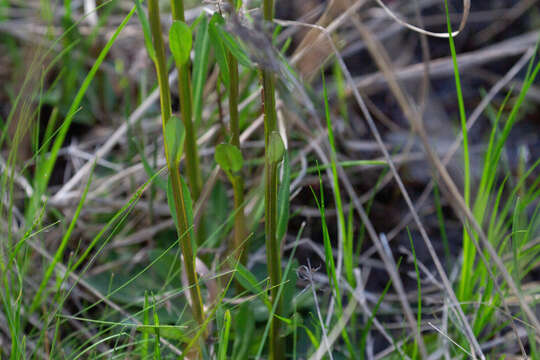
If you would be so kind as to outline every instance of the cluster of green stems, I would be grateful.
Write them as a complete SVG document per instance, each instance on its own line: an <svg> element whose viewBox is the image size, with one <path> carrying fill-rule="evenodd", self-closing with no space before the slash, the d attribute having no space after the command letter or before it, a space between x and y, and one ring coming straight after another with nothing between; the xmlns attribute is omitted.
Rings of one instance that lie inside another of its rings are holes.
<svg viewBox="0 0 540 360"><path fill-rule="evenodd" d="M280 242L277 235L277 226L278 162L274 161L269 154L271 134L277 130L277 122L275 92L275 74L266 69L261 69L263 97L265 151L265 234L268 270L270 281L270 293L276 316L283 316L283 306L277 293L281 283L281 265ZM166 143L165 150L171 185L181 246L192 304L193 315L200 325L204 324L203 302L195 268L195 256L192 245L190 226L187 215L186 201L179 169L179 160L169 154ZM202 180L196 142L196 133L192 117L192 96L189 63L176 64L178 72L178 89L180 101L181 116L185 131L185 145L186 171L192 198L197 200L201 194ZM163 131L165 136L166 124L172 118L171 97L168 82L164 46L161 33L161 26L158 5L158 0L149 0L149 17L155 55L155 64L160 92L160 97ZM238 254L236 259L245 264L245 242L247 233L244 209L244 185L242 177L238 172L230 176L233 188L235 212L233 241L228 248ZM238 100L239 94L239 74L237 58L229 51L227 57L229 75L228 92L230 128L230 144L240 149ZM284 346L280 322L274 315L271 320L269 346L271 359L276 360L284 359ZM182 0L171 0L172 15L174 20L184 21L184 5ZM266 21L273 21L274 5L273 0L263 0L263 14ZM234 0L230 4L235 8Z"/></svg>

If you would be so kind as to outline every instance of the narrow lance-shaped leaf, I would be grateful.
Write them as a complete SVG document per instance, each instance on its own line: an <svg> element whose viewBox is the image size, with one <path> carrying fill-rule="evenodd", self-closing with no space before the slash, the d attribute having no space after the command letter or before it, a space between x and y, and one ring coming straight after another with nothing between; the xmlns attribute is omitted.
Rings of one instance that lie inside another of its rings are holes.
<svg viewBox="0 0 540 360"><path fill-rule="evenodd" d="M194 51L193 72L192 76L193 80L193 109L195 128L197 129L200 125L202 116L203 102L203 92L208 70L208 64L210 44L210 40L208 28L208 20L206 14L202 14L199 19L199 23L197 27L197 32L194 47Z"/></svg>
<svg viewBox="0 0 540 360"><path fill-rule="evenodd" d="M167 150L170 160L174 163L178 163L180 160L183 151L183 147L185 138L185 133L184 126L181 120L177 116L172 116L167 122L165 126L165 139Z"/></svg>

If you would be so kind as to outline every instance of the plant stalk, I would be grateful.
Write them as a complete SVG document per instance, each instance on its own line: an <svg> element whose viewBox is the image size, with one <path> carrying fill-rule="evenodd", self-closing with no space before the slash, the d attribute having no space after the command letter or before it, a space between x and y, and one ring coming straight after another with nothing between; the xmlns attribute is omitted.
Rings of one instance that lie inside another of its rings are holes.
<svg viewBox="0 0 540 360"><path fill-rule="evenodd" d="M186 135L185 144L186 164L187 176L193 200L198 201L202 187L202 181L196 139L196 130L193 122L192 107L192 98L190 68L190 60L182 65L178 64L176 65L178 73L178 88L180 103L181 118L185 128ZM171 4L173 21L177 20L185 22L184 7L183 0L171 0Z"/></svg>
<svg viewBox="0 0 540 360"><path fill-rule="evenodd" d="M264 120L265 150L265 230L267 257L267 263L270 279L272 303L278 302L276 308L276 315L283 316L283 308L281 299L278 296L278 292L281 281L281 261L280 244L277 235L277 204L278 184L277 163L271 161L269 156L270 134L277 129L277 121L275 97L275 76L270 70L262 69L263 100ZM281 336L281 322L274 316L271 321L270 334L270 360L281 360L285 358L284 353L284 342ZM273 0L264 0L263 7L263 16L265 21L273 21L274 5Z"/></svg>
<svg viewBox="0 0 540 360"><path fill-rule="evenodd" d="M176 211L177 229L184 261L185 271L187 275L192 303L191 305L194 318L201 326L204 322L203 302L194 263L194 256L190 228L188 221L184 196L178 162L171 158L168 153L167 146L165 146L165 153L170 177L172 185L173 198ZM164 46L161 33L161 25L159 13L158 0L149 0L149 18L155 52L155 63L160 93L160 103L161 107L163 132L165 136L166 123L172 116L171 99L166 67Z"/></svg>
<svg viewBox="0 0 540 360"><path fill-rule="evenodd" d="M232 182L234 193L235 219L234 220L234 234L232 247L230 250L232 254L233 250L238 252L238 258L242 264L246 264L246 252L245 250L247 246L244 242L246 238L247 232L244 209L244 182L241 174L235 174ZM238 109L239 77L238 62L231 52L229 51L227 55L228 59L229 75L229 105L231 144L240 149L239 114ZM234 10L235 5L233 0L229 1Z"/></svg>

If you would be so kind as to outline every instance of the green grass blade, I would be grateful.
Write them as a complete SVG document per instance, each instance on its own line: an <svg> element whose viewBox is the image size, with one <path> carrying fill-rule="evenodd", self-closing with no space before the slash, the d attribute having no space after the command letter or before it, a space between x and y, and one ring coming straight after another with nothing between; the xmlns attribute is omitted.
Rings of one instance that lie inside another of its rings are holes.
<svg viewBox="0 0 540 360"><path fill-rule="evenodd" d="M416 254L412 236L408 227L407 226L407 231L409 238L414 261L414 265L417 281L417 287L418 291L417 300L418 304L417 315L417 330L420 335L421 333L421 329L422 307L422 301L421 282L421 278L418 266ZM418 355L418 344L415 336L414 349L412 359L416 359Z"/></svg>
<svg viewBox="0 0 540 360"><path fill-rule="evenodd" d="M342 202L337 169L337 155L330 113L329 107L327 89L324 74L323 72L322 74L323 94L325 113L326 122L328 134L328 139L331 149L330 157L332 173L332 177L334 197L338 218L339 229L338 229L340 241L343 242L348 241L345 235L346 225ZM348 270L345 272L352 275L353 261L352 253L343 253L345 266ZM350 244L341 244L345 248L349 248L353 246ZM346 280L352 283L354 280L352 276ZM341 263L337 264L339 270L341 267Z"/></svg>
<svg viewBox="0 0 540 360"><path fill-rule="evenodd" d="M450 21L447 0L445 0L445 8L447 28L449 36L449 43L452 59L457 96L463 141L463 155L464 177L464 198L466 206L470 206L470 169L469 146L467 124L460 77L455 46L452 34L452 29ZM468 300L473 287L470 285L472 268L473 268L476 251L467 231L463 227L463 265L459 285L458 298L464 300Z"/></svg>
<svg viewBox="0 0 540 360"><path fill-rule="evenodd" d="M218 355L218 360L227 360L227 352L230 334L231 320L231 315L229 310L226 310L224 317L224 323L223 327L220 332L219 350Z"/></svg>

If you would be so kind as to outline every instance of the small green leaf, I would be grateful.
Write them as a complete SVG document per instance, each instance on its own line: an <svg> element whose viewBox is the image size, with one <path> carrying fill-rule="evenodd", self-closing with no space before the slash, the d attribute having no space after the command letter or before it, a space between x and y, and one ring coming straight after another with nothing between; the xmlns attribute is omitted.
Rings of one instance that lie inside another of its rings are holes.
<svg viewBox="0 0 540 360"><path fill-rule="evenodd" d="M190 27L185 23L181 21L175 20L170 29L169 38L169 42L170 48L174 58L177 65L184 65L189 59L190 54L192 47L192 32Z"/></svg>
<svg viewBox="0 0 540 360"><path fill-rule="evenodd" d="M215 159L221 168L226 172L237 172L242 169L243 163L243 157L241 151L235 146L231 144L223 143L216 146L215 153Z"/></svg>
<svg viewBox="0 0 540 360"><path fill-rule="evenodd" d="M182 154L185 136L184 126L181 120L177 116L172 116L167 122L165 126L165 140L168 154L171 160L175 163L179 162Z"/></svg>
<svg viewBox="0 0 540 360"><path fill-rule="evenodd" d="M275 163L279 162L282 158L285 151L285 147L281 137L277 131L273 131L270 135L269 140L268 153L269 159L271 163Z"/></svg>

